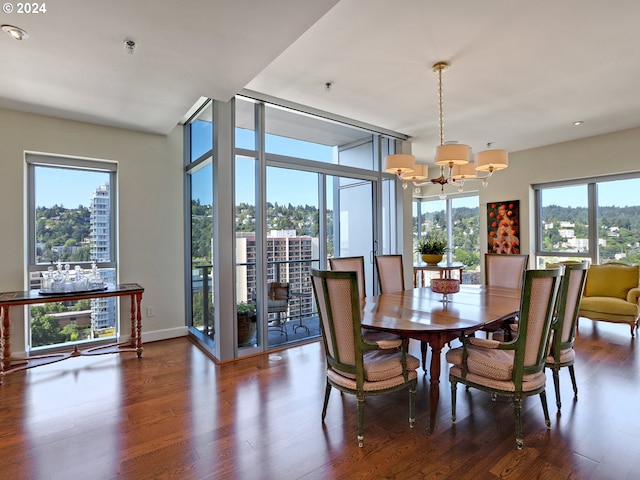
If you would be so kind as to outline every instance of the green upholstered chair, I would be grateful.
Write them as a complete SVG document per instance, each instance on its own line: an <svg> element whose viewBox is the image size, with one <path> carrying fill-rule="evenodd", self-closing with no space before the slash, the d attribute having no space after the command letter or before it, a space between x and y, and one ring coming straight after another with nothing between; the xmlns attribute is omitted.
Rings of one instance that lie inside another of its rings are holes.
<svg viewBox="0 0 640 480"><path fill-rule="evenodd" d="M365 302L366 292L364 256L353 256L351 257L335 257L329 259L329 266L332 271L355 271L357 275L359 296L361 304ZM403 343L407 343L409 339L404 339L392 333L363 328L363 335L366 341L374 343L378 343L381 348L399 348Z"/></svg>
<svg viewBox="0 0 640 480"><path fill-rule="evenodd" d="M635 331L638 327L640 314L639 266L635 265L629 265L617 262L611 262L600 265L591 265L588 274L578 316L598 320L617 323L626 323L630 325L631 337L635 337Z"/></svg>
<svg viewBox="0 0 640 480"><path fill-rule="evenodd" d="M326 360L326 386L322 418L324 422L332 386L342 392L355 395L357 399L358 445L362 448L364 437L364 403L367 396L387 394L405 389L409 389L409 425L413 428L415 421L415 397L419 360L408 354L406 344L394 351L380 348L377 344L366 342L362 335L360 309L357 276L355 272L323 271L312 269L311 278L319 315Z"/></svg>
<svg viewBox="0 0 640 480"><path fill-rule="evenodd" d="M471 337L462 337L463 346L447 351L446 360L452 364L449 373L452 403L452 422L456 421L456 388L458 383L484 391L494 395L507 396L513 398L516 433L516 443L518 450L523 447L522 423L521 418L523 397L539 393L548 429L550 422L545 390L546 379L544 371L553 316L562 270L560 268L545 270L526 270L524 277L519 314L519 326L515 338L509 342L500 342L496 340Z"/></svg>
<svg viewBox="0 0 640 480"><path fill-rule="evenodd" d="M560 284L557 302L556 317L552 327L552 335L549 353L546 359L545 366L552 370L555 390L557 410L561 410L561 398L559 384L559 370L563 367L568 367L574 392L574 398L577 398L578 392L574 369L575 353L573 347L582 294L585 286L589 266L589 262L576 263L572 261L560 264L546 265L550 268L564 265L564 273Z"/></svg>

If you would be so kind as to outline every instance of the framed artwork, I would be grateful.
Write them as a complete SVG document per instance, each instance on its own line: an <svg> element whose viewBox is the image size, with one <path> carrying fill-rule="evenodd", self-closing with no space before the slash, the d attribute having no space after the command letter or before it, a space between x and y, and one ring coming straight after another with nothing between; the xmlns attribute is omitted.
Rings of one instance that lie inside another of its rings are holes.
<svg viewBox="0 0 640 480"><path fill-rule="evenodd" d="M502 202L491 202L487 204L487 210L488 252L502 254L520 254L519 229L519 201L515 200Z"/></svg>

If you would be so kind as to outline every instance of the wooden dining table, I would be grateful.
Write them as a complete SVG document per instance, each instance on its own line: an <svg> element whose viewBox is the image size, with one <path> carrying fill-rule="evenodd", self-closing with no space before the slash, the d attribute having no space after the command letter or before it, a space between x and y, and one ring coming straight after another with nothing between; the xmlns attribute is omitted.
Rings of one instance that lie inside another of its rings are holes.
<svg viewBox="0 0 640 480"><path fill-rule="evenodd" d="M441 350L447 343L463 335L470 334L488 325L498 323L511 317L520 309L520 289L474 285L461 285L458 293L448 295L448 301L443 301L443 295L436 293L425 287L416 288L397 293L389 293L365 298L362 316L362 325L368 328L394 333L409 338L420 340L425 347L422 351L423 367L426 362L426 343L430 347L432 355L429 370L430 381L429 394L429 404L430 422L427 431L430 435L435 429L435 422L439 398L439 387L441 368Z"/></svg>

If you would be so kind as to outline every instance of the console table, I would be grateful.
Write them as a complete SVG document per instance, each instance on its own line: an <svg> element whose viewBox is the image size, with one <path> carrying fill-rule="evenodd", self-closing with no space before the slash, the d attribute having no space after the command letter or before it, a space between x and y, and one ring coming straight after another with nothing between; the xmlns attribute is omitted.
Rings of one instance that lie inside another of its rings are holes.
<svg viewBox="0 0 640 480"><path fill-rule="evenodd" d="M424 277L420 276L421 281L419 286L418 283L418 274L424 271L435 271L439 272L441 278L451 278L451 272L457 270L458 272L460 283L462 283L462 276L465 265L460 262L450 262L452 263L443 262L436 264L427 264L423 262L419 262L413 266L413 279L414 287L420 286L424 286Z"/></svg>
<svg viewBox="0 0 640 480"><path fill-rule="evenodd" d="M121 352L126 351L135 351L140 359L143 350L141 336L142 323L141 302L144 288L135 283L126 284L110 285L107 289L66 293L42 294L37 290L6 292L0 293L0 315L2 319L0 326L0 385L5 374L63 360L77 355L95 355ZM17 359L11 359L11 331L10 308L19 306L107 297L122 297L130 296L130 304L131 336L129 342L95 346L82 350L75 346L72 352L46 354Z"/></svg>

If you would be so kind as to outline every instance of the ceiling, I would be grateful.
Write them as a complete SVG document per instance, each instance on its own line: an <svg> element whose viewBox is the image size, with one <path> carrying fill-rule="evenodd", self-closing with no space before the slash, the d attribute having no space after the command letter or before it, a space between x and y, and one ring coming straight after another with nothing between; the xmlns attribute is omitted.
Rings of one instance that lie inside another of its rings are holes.
<svg viewBox="0 0 640 480"><path fill-rule="evenodd" d="M434 147L439 143L437 77L430 67L437 61L447 61L452 65L444 74L444 140L467 143L477 152L488 144L511 152L640 126L640 36L637 32L640 4L637 0L612 0L605 5L597 0L541 0L534 2L499 0L459 0L446 2L431 0L314 0L301 6L300 0L204 0L178 3L172 0L88 2L58 0L40 15L3 15L1 21L24 28L31 37L18 43L6 35L0 36L0 59L4 68L0 80L0 107L162 134L170 132L200 96L226 100L244 88L409 135L419 162L431 161ZM126 38L137 42L137 52L129 56L123 47Z"/></svg>

